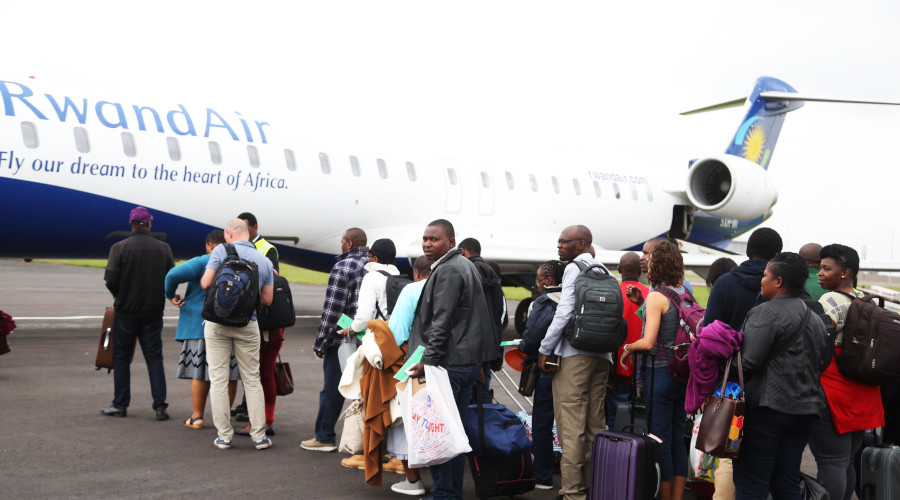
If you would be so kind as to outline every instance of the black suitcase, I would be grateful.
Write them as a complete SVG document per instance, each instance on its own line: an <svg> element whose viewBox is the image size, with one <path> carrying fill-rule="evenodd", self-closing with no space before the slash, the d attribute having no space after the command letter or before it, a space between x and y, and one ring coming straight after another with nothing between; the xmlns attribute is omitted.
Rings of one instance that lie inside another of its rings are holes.
<svg viewBox="0 0 900 500"><path fill-rule="evenodd" d="M470 454L468 459L475 485L476 496L481 499L502 496L513 496L535 490L535 481L531 453L528 451L523 453L512 455L487 456Z"/></svg>
<svg viewBox="0 0 900 500"><path fill-rule="evenodd" d="M865 448L862 455L860 484L861 500L894 500L900 497L900 447L890 444L885 444Z"/></svg>
<svg viewBox="0 0 900 500"><path fill-rule="evenodd" d="M658 498L660 493L660 439L646 432L626 432L604 431L596 435L592 446L591 463L591 478L588 495L591 500L650 500ZM654 378L652 368L650 374L650 384L646 393L647 409L646 414L647 420L645 425L648 430L652 422L652 399ZM630 405L631 409L627 424L624 419L621 423L625 429L635 429L635 406L636 394L633 394ZM620 426L618 413L616 427Z"/></svg>

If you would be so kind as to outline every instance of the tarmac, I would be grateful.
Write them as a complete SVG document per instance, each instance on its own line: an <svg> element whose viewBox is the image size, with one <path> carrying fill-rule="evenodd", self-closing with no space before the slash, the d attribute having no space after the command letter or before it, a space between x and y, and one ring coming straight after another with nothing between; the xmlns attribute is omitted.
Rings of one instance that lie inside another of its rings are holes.
<svg viewBox="0 0 900 500"><path fill-rule="evenodd" d="M0 357L0 423L6 431L0 433L0 498L251 498L263 495L267 498L337 499L342 498L411 498L390 491L390 486L405 476L385 472L382 487L367 486L363 470L343 468L339 462L347 454L314 452L301 449L298 442L312 437L322 382L321 362L312 351L326 287L291 283L298 324L286 330L281 359L291 364L295 385L295 393L277 399L272 449L254 450L249 437L235 436L233 448L223 451L212 446L217 433L210 418L200 431L181 426L191 412L189 381L174 377L182 343L174 341L178 309L167 303L163 333L170 421L155 421L145 361L138 352L132 364L132 401L126 418L104 417L98 410L111 404L114 378L104 370L93 370L102 313L113 301L103 282L103 270L0 259L0 309L13 316L19 327L8 337L13 351ZM534 490L521 498L554 499L557 490ZM474 487L467 465L463 498L475 498ZM426 488L432 485L427 469L422 474ZM505 395L497 395L515 411L519 411ZM514 337L512 326L505 333Z"/></svg>
<svg viewBox="0 0 900 500"><path fill-rule="evenodd" d="M102 313L113 301L103 282L103 270L0 259L0 309L13 316L19 327L8 338L13 351L0 357L0 423L5 430L0 435L0 498L251 498L259 494L269 498L337 499L342 498L408 498L390 490L390 485L403 479L401 475L385 472L383 487L367 486L363 471L341 467L339 462L346 454L313 452L300 449L299 441L312 437L322 382L321 362L312 350L326 288L322 286L290 284L298 317L296 326L286 330L281 359L291 364L295 385L294 393L277 400L272 449L255 451L248 437L236 436L231 450L219 450L212 445L217 433L210 419L200 431L181 425L191 413L189 381L174 377L182 343L174 341L178 310L167 302L163 333L170 421L155 421L145 362L138 352L132 364L132 401L127 418L105 417L98 410L111 404L114 378L104 370L93 370ZM521 497L540 500L557 498L558 490L535 490ZM463 498L475 498L474 485L467 465ZM515 412L520 409L496 386L495 397ZM807 451L803 471L814 474L815 465ZM518 338L510 325L503 334L506 339ZM426 469L421 473L427 489L432 482ZM516 303L510 301L509 310L515 310Z"/></svg>

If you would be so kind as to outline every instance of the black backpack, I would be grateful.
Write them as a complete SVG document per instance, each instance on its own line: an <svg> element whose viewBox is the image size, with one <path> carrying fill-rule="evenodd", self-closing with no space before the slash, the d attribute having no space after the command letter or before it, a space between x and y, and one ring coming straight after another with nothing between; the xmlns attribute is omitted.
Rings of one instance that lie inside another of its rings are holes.
<svg viewBox="0 0 900 500"><path fill-rule="evenodd" d="M576 349L594 353L618 352L627 335L627 324L623 316L623 298L618 281L600 264L589 265L578 261L573 261L581 271L575 281L575 307L572 317L564 330L564 334L569 343Z"/></svg>
<svg viewBox="0 0 900 500"><path fill-rule="evenodd" d="M258 323L260 330L272 330L290 327L294 325L296 321L296 313L293 305L291 290L287 279L279 275L274 275L273 296L272 303L268 306L260 306L257 312Z"/></svg>
<svg viewBox="0 0 900 500"><path fill-rule="evenodd" d="M217 270L212 284L208 290L207 296L201 315L206 320L227 326L243 327L249 323L259 302L259 274L257 264L241 258L232 244L225 244L227 255Z"/></svg>
<svg viewBox="0 0 900 500"><path fill-rule="evenodd" d="M393 275L383 270L377 271L386 277L386 282L385 289L387 301L387 312L389 316L392 313L393 309L402 290L405 286L413 282L413 279L408 276L403 274L399 275ZM376 300L376 318L385 319L381 312Z"/></svg>
<svg viewBox="0 0 900 500"><path fill-rule="evenodd" d="M897 313L881 307L875 303L876 296L867 293L862 299L843 293L854 299L849 307L843 330L842 354L835 358L839 371L847 378L870 385L885 385L900 382L900 317Z"/></svg>

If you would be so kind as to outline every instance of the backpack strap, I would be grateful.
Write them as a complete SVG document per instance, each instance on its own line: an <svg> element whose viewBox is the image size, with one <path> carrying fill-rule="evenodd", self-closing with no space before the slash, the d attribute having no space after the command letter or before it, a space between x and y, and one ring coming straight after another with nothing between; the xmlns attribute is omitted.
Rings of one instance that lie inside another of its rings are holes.
<svg viewBox="0 0 900 500"><path fill-rule="evenodd" d="M387 319L381 312L381 311L377 298L377 294L376 296L376 314L375 318L378 319L386 320ZM377 270L377 272L383 275L387 278L388 278L392 275L391 274L384 270Z"/></svg>
<svg viewBox="0 0 900 500"><path fill-rule="evenodd" d="M239 258L239 256L234 245L226 243L225 246L226 251L227 255L233 256Z"/></svg>

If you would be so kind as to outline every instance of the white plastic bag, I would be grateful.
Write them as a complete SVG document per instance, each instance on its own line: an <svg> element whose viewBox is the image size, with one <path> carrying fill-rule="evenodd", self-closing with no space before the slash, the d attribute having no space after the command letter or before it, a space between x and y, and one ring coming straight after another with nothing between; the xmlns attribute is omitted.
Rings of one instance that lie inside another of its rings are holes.
<svg viewBox="0 0 900 500"><path fill-rule="evenodd" d="M714 472L718 464L718 458L707 454L696 448L699 428L702 417L702 413L698 413L694 418L689 454L691 469L693 477L697 479L710 482L714 482Z"/></svg>
<svg viewBox="0 0 900 500"><path fill-rule="evenodd" d="M425 365L425 379L428 383L421 383L419 379L410 377L401 393L401 404L403 412L404 427L408 443L408 453L409 467L418 468L441 464L457 456L471 451L453 395L447 371L442 368Z"/></svg>
<svg viewBox="0 0 900 500"><path fill-rule="evenodd" d="M354 339L349 339L348 341L340 345L338 350L338 354L339 362L342 372L346 369L347 361L353 353L357 351L357 345Z"/></svg>

